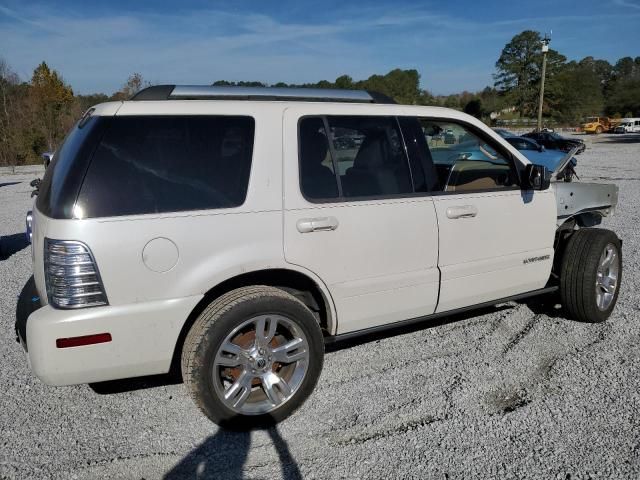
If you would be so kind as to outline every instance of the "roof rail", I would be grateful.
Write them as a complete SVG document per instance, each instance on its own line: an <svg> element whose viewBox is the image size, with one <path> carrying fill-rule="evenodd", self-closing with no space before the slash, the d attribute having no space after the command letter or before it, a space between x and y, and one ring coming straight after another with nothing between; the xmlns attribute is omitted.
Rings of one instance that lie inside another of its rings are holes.
<svg viewBox="0 0 640 480"><path fill-rule="evenodd" d="M144 88L130 99L136 101L165 100L201 100L205 99L226 100L278 100L328 102L377 103L396 104L393 99L381 93L359 90L308 88L249 87L227 86L193 86L171 85L158 85Z"/></svg>

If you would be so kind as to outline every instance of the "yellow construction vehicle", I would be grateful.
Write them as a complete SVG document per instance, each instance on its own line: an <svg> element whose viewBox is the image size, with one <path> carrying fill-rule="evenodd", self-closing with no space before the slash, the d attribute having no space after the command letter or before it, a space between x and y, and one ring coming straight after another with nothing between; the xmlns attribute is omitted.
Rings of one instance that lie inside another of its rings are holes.
<svg viewBox="0 0 640 480"><path fill-rule="evenodd" d="M586 133L590 133L599 134L605 132L613 132L616 126L620 123L620 119L612 119L608 117L600 117L595 116L591 117L587 117L584 124L582 126L582 131Z"/></svg>

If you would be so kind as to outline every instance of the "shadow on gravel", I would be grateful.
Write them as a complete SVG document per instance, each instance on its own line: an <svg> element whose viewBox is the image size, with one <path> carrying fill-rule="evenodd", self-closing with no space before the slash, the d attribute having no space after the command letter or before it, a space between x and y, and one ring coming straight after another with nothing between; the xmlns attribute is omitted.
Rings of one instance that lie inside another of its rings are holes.
<svg viewBox="0 0 640 480"><path fill-rule="evenodd" d="M400 326L386 330L363 335L355 338L343 340L337 340L333 343L326 345L325 352L329 353L387 338L412 333L429 328L433 328L465 320L483 315L494 313L515 308L511 305L501 305L497 306L480 308L466 312L431 320L427 319L423 322L405 326Z"/></svg>
<svg viewBox="0 0 640 480"><path fill-rule="evenodd" d="M566 319L566 313L560 303L559 295L555 294L547 295L524 300L517 302L526 305L531 312L535 314L543 314L551 318L562 318Z"/></svg>
<svg viewBox="0 0 640 480"><path fill-rule="evenodd" d="M217 479L240 480L244 478L243 469L251 443L251 432L233 432L221 429L217 433L209 438L185 457L170 471L165 475L164 480L196 479ZM267 430L276 449L281 466L282 478L290 480L301 480L302 476L298 467L289 450L287 443L281 436L275 426Z"/></svg>
<svg viewBox="0 0 640 480"><path fill-rule="evenodd" d="M102 382L88 384L89 386L96 394L105 395L116 394L165 386L178 384L182 383L182 377L173 373L155 375Z"/></svg>
<svg viewBox="0 0 640 480"><path fill-rule="evenodd" d="M5 183L0 183L0 188L2 187L14 185L21 183L23 182L7 182Z"/></svg>
<svg viewBox="0 0 640 480"><path fill-rule="evenodd" d="M26 238L25 233L18 233L16 234L9 235L0 237L0 260L4 260L27 247L29 244Z"/></svg>
<svg viewBox="0 0 640 480"><path fill-rule="evenodd" d="M640 134L618 134L618 135L606 137L597 141L597 143L610 144L616 143L623 144L631 144L640 143Z"/></svg>

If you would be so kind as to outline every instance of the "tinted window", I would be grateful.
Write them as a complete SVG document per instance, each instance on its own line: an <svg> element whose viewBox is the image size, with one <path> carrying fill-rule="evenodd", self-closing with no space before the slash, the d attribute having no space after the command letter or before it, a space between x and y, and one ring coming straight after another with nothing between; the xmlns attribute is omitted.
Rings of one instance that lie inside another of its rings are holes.
<svg viewBox="0 0 640 480"><path fill-rule="evenodd" d="M303 194L309 199L328 199L341 197L385 197L414 192L409 165L395 117L338 116L308 117L300 120L300 181Z"/></svg>
<svg viewBox="0 0 640 480"><path fill-rule="evenodd" d="M253 146L254 120L248 117L198 116L123 116L114 118L94 155L77 203L84 217L96 217L236 207L243 203L247 192Z"/></svg>
<svg viewBox="0 0 640 480"><path fill-rule="evenodd" d="M438 189L447 192L457 192L491 190L517 186L517 176L508 159L491 144L464 125L451 122L428 119L420 119L429 152L438 176Z"/></svg>
<svg viewBox="0 0 640 480"><path fill-rule="evenodd" d="M332 158L329 152L329 143L323 119L319 117L304 118L300 123L299 137L300 175L301 190L306 198L315 200L336 198L340 195L334 169Z"/></svg>
<svg viewBox="0 0 640 480"><path fill-rule="evenodd" d="M392 117L333 116L327 118L336 159L336 163L341 182L343 195L349 197L390 196L413 192L410 170L396 119Z"/></svg>
<svg viewBox="0 0 640 480"><path fill-rule="evenodd" d="M53 160L47 169L40 187L40 191L37 201L37 208L44 214L54 218L72 218L72 210L75 202L90 160L111 118L95 116L87 118L77 124L71 129L63 143L56 152Z"/></svg>

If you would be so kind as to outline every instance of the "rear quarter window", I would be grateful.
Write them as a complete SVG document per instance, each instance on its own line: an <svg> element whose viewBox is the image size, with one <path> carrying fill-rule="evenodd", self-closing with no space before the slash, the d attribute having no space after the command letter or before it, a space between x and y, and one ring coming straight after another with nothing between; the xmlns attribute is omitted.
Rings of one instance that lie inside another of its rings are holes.
<svg viewBox="0 0 640 480"><path fill-rule="evenodd" d="M44 214L55 219L67 219L72 218L72 210L93 153L97 147L111 119L107 117L94 116L85 118L72 127L64 141L55 154L52 162L47 168L40 187L36 206Z"/></svg>
<svg viewBox="0 0 640 480"><path fill-rule="evenodd" d="M77 210L83 218L87 218L239 207L246 198L250 173L255 127L253 118L234 116L122 116L115 117L95 152L77 201Z"/></svg>

